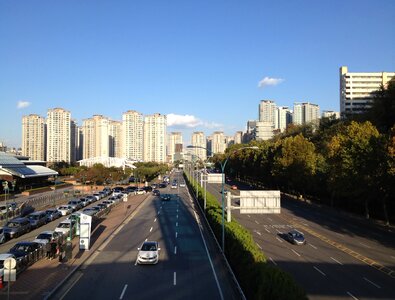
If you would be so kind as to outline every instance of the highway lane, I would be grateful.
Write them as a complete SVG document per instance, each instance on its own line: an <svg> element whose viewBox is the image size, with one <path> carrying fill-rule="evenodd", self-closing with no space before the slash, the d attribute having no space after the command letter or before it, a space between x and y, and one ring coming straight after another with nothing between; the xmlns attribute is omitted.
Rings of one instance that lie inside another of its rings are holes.
<svg viewBox="0 0 395 300"><path fill-rule="evenodd" d="M63 299L87 298L98 299L150 299L154 298L169 299L238 299L230 288L220 288L213 271L199 228L194 211L193 205L185 188L171 191L172 192L180 191L180 199L175 194L169 202L163 201L156 197L149 196L139 211L113 238L102 250L95 255L90 264L75 273L69 285L62 290ZM160 259L158 265L140 265L136 264L138 248L144 240L157 240L161 246ZM167 189L160 192L171 192Z"/></svg>
<svg viewBox="0 0 395 300"><path fill-rule="evenodd" d="M319 223L315 223L310 217L303 218L301 211L288 210L283 206L281 215L240 215L239 211L233 211L232 216L250 230L259 246L268 257L270 261L292 274L295 279L305 288L310 299L347 299L355 297L355 299L394 299L395 295L391 288L394 282L393 278L373 268L317 237L304 231L308 244L304 246L294 246L280 237L282 233L300 225L306 228L311 228L323 235L328 235L336 241L342 238ZM220 185L210 185L209 189L220 201ZM349 245L360 242L359 236L349 236ZM303 213L309 215L309 208L303 207ZM386 248L381 252L392 252ZM357 249L362 249L358 245Z"/></svg>

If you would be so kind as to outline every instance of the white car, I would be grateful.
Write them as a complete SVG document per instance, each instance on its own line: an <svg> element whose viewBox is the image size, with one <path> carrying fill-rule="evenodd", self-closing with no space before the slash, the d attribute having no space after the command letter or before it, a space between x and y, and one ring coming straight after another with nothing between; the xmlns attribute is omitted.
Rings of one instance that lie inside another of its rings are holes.
<svg viewBox="0 0 395 300"><path fill-rule="evenodd" d="M178 185L181 187L185 187L186 186L185 182L182 182Z"/></svg>
<svg viewBox="0 0 395 300"><path fill-rule="evenodd" d="M135 193L136 194L140 195L145 194L146 194L146 191L143 189L140 188L136 190Z"/></svg>
<svg viewBox="0 0 395 300"><path fill-rule="evenodd" d="M55 227L55 232L61 233L63 235L68 235L70 230L70 228L72 225L73 227L75 222L74 221L69 219L65 219L64 221L60 222L56 228Z"/></svg>
<svg viewBox="0 0 395 300"><path fill-rule="evenodd" d="M61 238L61 234L59 232L53 231L46 231L42 232L32 241L35 242L43 244L46 244L50 242L57 242Z"/></svg>
<svg viewBox="0 0 395 300"><path fill-rule="evenodd" d="M13 254L7 253L2 253L4 254L0 254L0 276L2 277L4 274L4 261L8 258L12 258L16 259L16 258Z"/></svg>
<svg viewBox="0 0 395 300"><path fill-rule="evenodd" d="M159 250L160 250L158 242L154 241L145 241L139 249L138 247L139 253L138 251L137 262L139 264L157 264L159 259Z"/></svg>
<svg viewBox="0 0 395 300"><path fill-rule="evenodd" d="M73 212L73 208L69 205L63 205L57 208L57 210L61 212L62 216L68 215L69 214Z"/></svg>

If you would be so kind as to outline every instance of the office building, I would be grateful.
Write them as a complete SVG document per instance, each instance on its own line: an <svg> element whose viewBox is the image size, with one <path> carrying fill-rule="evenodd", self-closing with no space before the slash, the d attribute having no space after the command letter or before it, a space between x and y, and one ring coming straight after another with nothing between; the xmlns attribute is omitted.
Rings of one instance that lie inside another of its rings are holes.
<svg viewBox="0 0 395 300"><path fill-rule="evenodd" d="M122 137L121 141L122 147L122 157L134 160L141 161L143 160L143 129L144 125L143 120L143 115L135 110L130 110L122 114Z"/></svg>
<svg viewBox="0 0 395 300"><path fill-rule="evenodd" d="M268 140L272 138L274 134L273 132L274 130L274 124L271 122L260 122L260 121L256 123L256 134L255 139L258 140Z"/></svg>
<svg viewBox="0 0 395 300"><path fill-rule="evenodd" d="M215 154L224 153L227 146L226 141L226 139L224 133L221 131L216 131L212 134L211 139L211 152Z"/></svg>
<svg viewBox="0 0 395 300"><path fill-rule="evenodd" d="M70 163L71 161L71 112L67 111L62 108L55 108L47 110L47 160L49 163L62 162Z"/></svg>
<svg viewBox="0 0 395 300"><path fill-rule="evenodd" d="M340 111L341 117L345 117L348 115L358 114L363 112L370 107L375 95L375 92L379 90L382 85L385 87L391 79L395 79L395 72L348 72L348 67L343 65L340 69Z"/></svg>
<svg viewBox="0 0 395 300"><path fill-rule="evenodd" d="M287 107L283 106L278 106L280 107L276 107L275 111L274 126L274 130L278 130L280 132L284 132L289 124L292 123L292 114L291 110Z"/></svg>
<svg viewBox="0 0 395 300"><path fill-rule="evenodd" d="M340 112L330 111L323 111L322 114L322 118L328 118L339 119L340 117Z"/></svg>
<svg viewBox="0 0 395 300"><path fill-rule="evenodd" d="M167 123L166 116L156 113L157 114L149 115L145 116L144 121L144 128L143 133L144 139L143 138L144 151L143 149L144 156L143 158L145 162L158 162L162 163L166 162L166 131Z"/></svg>
<svg viewBox="0 0 395 300"><path fill-rule="evenodd" d="M23 116L22 121L22 155L28 157L32 160L45 161L46 159L46 125L45 118L40 116L36 114L31 114L27 116Z"/></svg>
<svg viewBox="0 0 395 300"><path fill-rule="evenodd" d="M268 100L261 100L260 104L259 105L259 121L262 122L269 122L273 124L274 126L275 119L276 105L274 101Z"/></svg>

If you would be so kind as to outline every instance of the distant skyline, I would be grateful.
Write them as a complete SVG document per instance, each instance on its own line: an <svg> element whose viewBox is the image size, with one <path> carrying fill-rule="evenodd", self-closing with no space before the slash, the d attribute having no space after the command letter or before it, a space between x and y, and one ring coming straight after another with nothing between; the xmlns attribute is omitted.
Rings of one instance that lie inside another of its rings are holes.
<svg viewBox="0 0 395 300"><path fill-rule="evenodd" d="M187 144L193 131L203 131L207 135L219 130L230 136L245 128L247 120L257 120L259 100L274 100L277 105L293 107L293 102L310 102L319 105L321 110L339 111L339 68L345 64L351 72L395 72L395 41L394 37L395 1L389 0L338 0L327 2L309 0L293 1L131 1L79 1L75 0L53 1L24 1L2 0L0 4L0 37L2 44L0 48L0 141L11 147L21 147L22 116L34 113L45 117L48 109L60 107L70 111L73 118L81 125L83 120L99 114L121 121L122 113L133 109L145 115L159 113L167 115L170 122L168 131L181 131Z"/></svg>

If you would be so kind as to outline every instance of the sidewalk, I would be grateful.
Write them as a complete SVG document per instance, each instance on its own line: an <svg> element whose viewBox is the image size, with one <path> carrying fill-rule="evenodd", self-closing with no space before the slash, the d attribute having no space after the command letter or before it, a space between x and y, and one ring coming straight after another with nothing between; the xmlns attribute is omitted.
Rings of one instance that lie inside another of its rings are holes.
<svg viewBox="0 0 395 300"><path fill-rule="evenodd" d="M116 229L124 220L140 206L149 195L143 195L129 196L128 202L121 202L115 206L107 216L95 228L91 237L91 246L89 251L79 250L79 240L77 236L72 240L73 246L73 251L72 258L68 262L60 263L57 258L52 260L44 259L37 262L20 274L15 282L11 283L10 288L10 299L15 300L42 299L48 295L64 278L76 268L86 261L95 251ZM0 299L7 299L7 285L0 291Z"/></svg>

